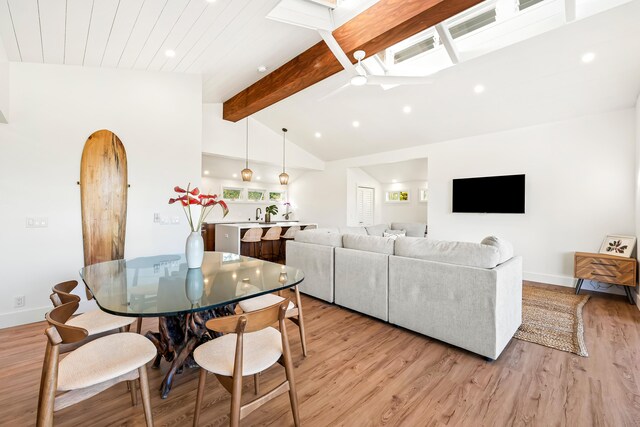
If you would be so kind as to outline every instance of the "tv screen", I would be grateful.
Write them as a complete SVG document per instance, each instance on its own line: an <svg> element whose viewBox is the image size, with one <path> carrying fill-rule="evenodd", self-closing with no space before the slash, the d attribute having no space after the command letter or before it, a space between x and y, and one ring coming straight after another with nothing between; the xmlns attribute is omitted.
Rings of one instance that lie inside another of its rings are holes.
<svg viewBox="0 0 640 427"><path fill-rule="evenodd" d="M525 213L525 175L516 175L455 179L453 181L452 212L457 213L504 213L521 214Z"/></svg>

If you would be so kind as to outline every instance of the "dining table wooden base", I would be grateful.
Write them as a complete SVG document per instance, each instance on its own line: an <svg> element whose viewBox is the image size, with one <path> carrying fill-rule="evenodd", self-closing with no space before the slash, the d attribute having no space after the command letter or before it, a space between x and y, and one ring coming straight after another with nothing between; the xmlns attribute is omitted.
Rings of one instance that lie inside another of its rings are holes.
<svg viewBox="0 0 640 427"><path fill-rule="evenodd" d="M231 315L235 314L235 304L224 306L209 310L164 317L159 317L159 332L148 332L144 335L153 342L158 352L152 367L158 369L163 358L172 364L160 386L161 398L166 399L171 390L175 375L180 373L186 368L199 367L193 358L193 351L200 345L220 335L205 328L206 322L213 318Z"/></svg>

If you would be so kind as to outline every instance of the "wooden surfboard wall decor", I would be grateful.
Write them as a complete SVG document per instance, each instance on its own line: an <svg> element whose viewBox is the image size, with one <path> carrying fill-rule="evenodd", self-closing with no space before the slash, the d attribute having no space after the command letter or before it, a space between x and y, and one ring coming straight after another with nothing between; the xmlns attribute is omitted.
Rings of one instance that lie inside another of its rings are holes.
<svg viewBox="0 0 640 427"><path fill-rule="evenodd" d="M125 149L120 139L112 132L108 130L100 130L93 133L86 141L82 154L80 173L80 182L84 255L84 264L87 265L124 258L128 190L127 177L127 161Z"/></svg>

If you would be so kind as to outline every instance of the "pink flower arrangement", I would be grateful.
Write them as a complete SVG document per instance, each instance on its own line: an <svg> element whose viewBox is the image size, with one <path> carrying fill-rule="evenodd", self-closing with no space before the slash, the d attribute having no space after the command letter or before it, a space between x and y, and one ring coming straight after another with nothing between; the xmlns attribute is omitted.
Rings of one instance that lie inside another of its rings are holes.
<svg viewBox="0 0 640 427"><path fill-rule="evenodd" d="M223 218L229 213L228 205L222 200L218 200L218 196L214 194L208 194L200 193L200 190L196 187L190 190L190 183L186 190L178 186L174 187L174 191L178 193L178 197L169 199L169 204L173 204L179 202L182 206L192 231L196 232L200 230L203 222L216 205L220 205L223 210ZM192 205L199 205L201 208L200 216L196 224L194 224L191 208Z"/></svg>

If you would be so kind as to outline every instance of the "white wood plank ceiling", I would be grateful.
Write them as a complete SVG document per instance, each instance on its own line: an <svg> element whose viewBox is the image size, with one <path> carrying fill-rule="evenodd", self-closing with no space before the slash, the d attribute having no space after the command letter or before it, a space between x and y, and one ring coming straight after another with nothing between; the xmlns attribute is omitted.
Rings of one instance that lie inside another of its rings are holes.
<svg viewBox="0 0 640 427"><path fill-rule="evenodd" d="M211 102L219 102L262 77L257 71L259 64L273 70L321 39L315 32L269 20L264 18L279 0L4 0L0 0L0 36L11 61L177 72L203 73L204 100ZM166 55L168 49L176 53L172 58Z"/></svg>

